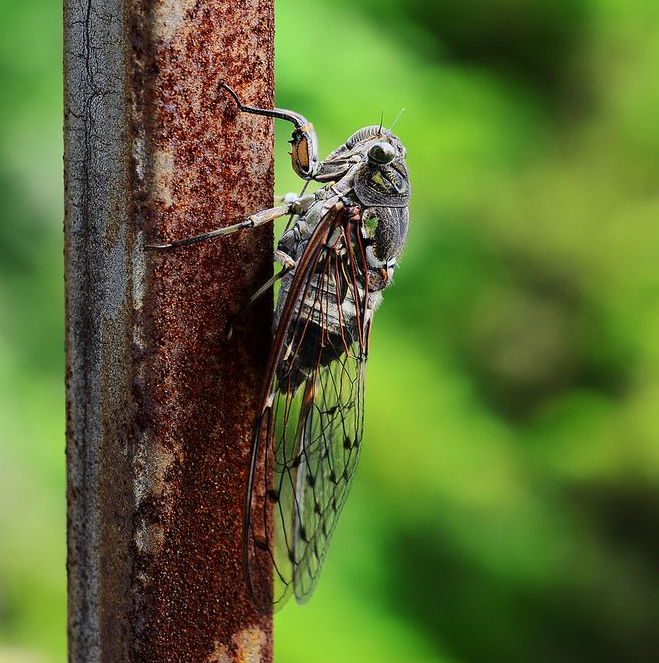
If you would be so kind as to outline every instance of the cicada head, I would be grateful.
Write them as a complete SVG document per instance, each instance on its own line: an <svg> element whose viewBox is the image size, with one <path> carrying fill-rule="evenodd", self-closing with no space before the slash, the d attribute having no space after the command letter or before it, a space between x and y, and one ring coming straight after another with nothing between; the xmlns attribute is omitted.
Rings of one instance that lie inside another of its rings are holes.
<svg viewBox="0 0 659 663"><path fill-rule="evenodd" d="M374 206L387 207L405 207L409 204L410 192L409 174L406 163L406 151L400 140L389 131L378 127L368 127L357 132L355 136L361 135L362 139L360 146L363 157L363 166L355 176L354 189L356 197L361 204L366 207ZM376 134L375 129L379 130Z"/></svg>
<svg viewBox="0 0 659 663"><path fill-rule="evenodd" d="M340 181L355 165L362 165L352 183L358 202L365 206L387 206L402 207L408 204L410 192L408 169L405 162L406 151L401 141L390 131L379 125L371 125L358 130L340 147L331 154L320 165L318 173L314 179L321 181Z"/></svg>

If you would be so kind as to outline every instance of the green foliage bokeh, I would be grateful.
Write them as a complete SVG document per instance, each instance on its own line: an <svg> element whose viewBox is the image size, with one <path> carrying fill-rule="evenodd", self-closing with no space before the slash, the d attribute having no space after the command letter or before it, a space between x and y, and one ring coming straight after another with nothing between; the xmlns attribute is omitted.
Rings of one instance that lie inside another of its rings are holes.
<svg viewBox="0 0 659 663"><path fill-rule="evenodd" d="M659 650L659 182L659 4L647 0L280 0L277 12L277 101L313 120L325 155L361 125L392 121L404 106L396 131L408 148L413 193L409 242L395 282L377 316L369 364L365 445L353 492L336 533L318 590L307 608L288 607L276 618L276 660L288 663L378 662L443 663L651 663ZM0 211L0 663L65 661L63 332L61 234L61 9L56 3L3 1L0 52ZM288 127L278 127L277 190L299 189L285 156Z"/></svg>

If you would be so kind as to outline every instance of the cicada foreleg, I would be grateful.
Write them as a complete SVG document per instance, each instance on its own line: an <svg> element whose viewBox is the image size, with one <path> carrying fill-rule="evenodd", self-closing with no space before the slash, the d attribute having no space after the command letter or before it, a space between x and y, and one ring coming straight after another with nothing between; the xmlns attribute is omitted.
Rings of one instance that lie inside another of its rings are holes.
<svg viewBox="0 0 659 663"><path fill-rule="evenodd" d="M281 270L266 281L249 299L240 309L230 316L226 331L226 338L229 339L232 337L234 324L237 318L241 316L257 299L270 290L274 284L288 273L294 270L297 264L292 258L280 251L276 251L274 256L275 262L279 262L282 266Z"/></svg>
<svg viewBox="0 0 659 663"><path fill-rule="evenodd" d="M225 83L221 83L220 88L225 90L231 95L240 111L253 114L285 120L293 124L294 126L290 143L292 147L291 156L293 170L304 180L312 180L319 171L320 163L318 156L318 146L316 134L312 124L301 114L285 109L278 108L266 109L250 106L243 104L235 91Z"/></svg>
<svg viewBox="0 0 659 663"><path fill-rule="evenodd" d="M167 249L190 245L205 241L213 238L228 235L241 230L256 228L280 218L292 214L298 214L306 210L314 199L314 195L310 195L287 202L283 205L263 210L251 215L244 221L205 233L168 243L160 244L148 244L145 248L156 249Z"/></svg>
<svg viewBox="0 0 659 663"><path fill-rule="evenodd" d="M245 220L241 222L205 233L168 243L162 244L152 244L146 245L146 248L157 249L167 249L190 245L205 241L213 238L227 235L242 230L255 228L287 215L291 213L293 205L287 204L285 205L276 207L260 211L250 216Z"/></svg>
<svg viewBox="0 0 659 663"><path fill-rule="evenodd" d="M231 316L228 329L227 336L230 337L232 333L233 322L253 303L262 295L268 291L274 284L288 273L293 272L298 263L290 256L281 250L276 250L274 256L274 262L278 263L282 266L281 270L265 282L250 298L236 313Z"/></svg>

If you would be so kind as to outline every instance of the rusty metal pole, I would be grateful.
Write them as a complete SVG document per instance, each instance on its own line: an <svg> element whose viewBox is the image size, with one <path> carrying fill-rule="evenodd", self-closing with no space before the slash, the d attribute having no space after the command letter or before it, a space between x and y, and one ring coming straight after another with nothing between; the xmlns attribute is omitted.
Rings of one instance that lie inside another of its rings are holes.
<svg viewBox="0 0 659 663"><path fill-rule="evenodd" d="M149 662L218 663L272 661L271 618L258 615L247 598L241 567L241 523L253 417L270 341L271 303L266 296L238 320L232 341L224 339L227 319L271 273L272 230L263 229L165 253L145 252L144 243L180 238L231 223L273 203L272 121L236 113L233 103L216 92L220 79L231 83L247 103L269 106L273 101L273 0L65 0L65 111L68 535L69 611L69 660L73 663Z"/></svg>

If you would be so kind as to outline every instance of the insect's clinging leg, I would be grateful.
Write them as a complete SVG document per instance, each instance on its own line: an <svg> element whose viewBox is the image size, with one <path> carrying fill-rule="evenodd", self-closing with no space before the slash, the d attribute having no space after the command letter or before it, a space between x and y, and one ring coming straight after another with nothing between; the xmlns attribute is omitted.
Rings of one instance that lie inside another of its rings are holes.
<svg viewBox="0 0 659 663"><path fill-rule="evenodd" d="M146 245L146 248L155 249L166 249L189 245L236 232L240 230L255 228L284 216L294 211L295 204L293 203L260 211L250 216L244 221L206 233L164 244L150 245Z"/></svg>
<svg viewBox="0 0 659 663"><path fill-rule="evenodd" d="M230 317L227 327L226 336L227 340L231 339L233 332L233 326L236 319L253 303L262 295L270 289L275 283L289 272L293 268L285 266L278 273L274 275L263 284L249 299L239 310ZM297 264L291 259L290 259L294 267Z"/></svg>
<svg viewBox="0 0 659 663"><path fill-rule="evenodd" d="M297 266L297 262L290 256L281 250L277 250L274 255L274 260L283 266L283 271L292 271Z"/></svg>
<svg viewBox="0 0 659 663"><path fill-rule="evenodd" d="M267 109L249 106L242 103L236 92L227 84L221 83L219 87L225 90L231 95L240 111L253 114L285 120L293 124L294 128L290 142L292 146L291 156L293 169L302 179L309 180L314 178L320 167L317 139L313 125L301 114L281 108Z"/></svg>

